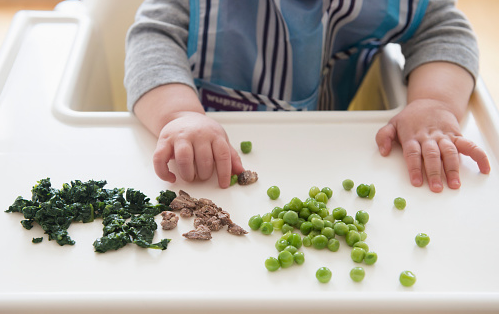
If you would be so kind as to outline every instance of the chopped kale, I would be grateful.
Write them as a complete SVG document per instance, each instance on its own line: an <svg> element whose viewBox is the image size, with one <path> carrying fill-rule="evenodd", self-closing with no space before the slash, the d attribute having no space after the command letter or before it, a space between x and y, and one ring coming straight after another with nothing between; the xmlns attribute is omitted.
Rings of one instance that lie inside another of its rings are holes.
<svg viewBox="0 0 499 314"><path fill-rule="evenodd" d="M96 252L104 253L110 250L116 250L130 243L134 243L141 247L165 250L170 239L164 239L157 243L152 243L157 226L154 217L161 212L168 209L169 202L177 195L171 191L161 192L157 199L159 204L153 205L148 197L140 191L130 188L126 190L123 188L105 189L106 181L97 181L91 180L84 182L77 180L64 184L60 190L51 187L50 177L41 180L33 187L31 201L19 196L6 212L10 213L17 212L23 214L24 218L21 223L25 229L31 229L35 223L39 224L48 236L48 240L54 240L60 245L72 245L76 242L71 239L67 231L72 222L79 222L88 223L102 217L103 229L103 236L93 243ZM33 243L38 243L44 238L34 238Z"/></svg>
<svg viewBox="0 0 499 314"><path fill-rule="evenodd" d="M32 241L32 243L41 243L43 241L43 237L36 237L38 238L33 238Z"/></svg>

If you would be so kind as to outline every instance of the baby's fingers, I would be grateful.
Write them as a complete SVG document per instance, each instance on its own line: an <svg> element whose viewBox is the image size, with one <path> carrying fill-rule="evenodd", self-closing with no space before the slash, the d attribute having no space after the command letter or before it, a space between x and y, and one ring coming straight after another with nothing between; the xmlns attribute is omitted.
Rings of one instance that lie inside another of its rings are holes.
<svg viewBox="0 0 499 314"><path fill-rule="evenodd" d="M411 184L418 187L422 185L423 181L422 168L422 157L421 146L419 142L415 140L411 140L403 143L402 144L403 153L406 163L410 178Z"/></svg>
<svg viewBox="0 0 499 314"><path fill-rule="evenodd" d="M486 174L490 173L490 164L487 156L485 152L474 143L473 142L462 137L458 137L454 140L454 144L458 151L464 155L471 157L477 164L479 168L481 173Z"/></svg>
<svg viewBox="0 0 499 314"><path fill-rule="evenodd" d="M441 174L442 166L442 161L440 152L440 148L437 143L433 140L426 140L421 144L423 160L424 160L426 174L429 185L431 191L436 192L441 192L443 188L442 177L442 172Z"/></svg>
<svg viewBox="0 0 499 314"><path fill-rule="evenodd" d="M175 143L175 158L178 169L179 174L184 180L188 182L192 182L195 178L196 174L194 163L194 150L191 143L187 141L182 140Z"/></svg>
<svg viewBox="0 0 499 314"><path fill-rule="evenodd" d="M230 184L231 172L232 168L231 159L231 154L228 142L222 139L216 139L212 144L213 154L216 166L219 186L222 188L227 188Z"/></svg>
<svg viewBox="0 0 499 314"><path fill-rule="evenodd" d="M390 153L391 149L392 143L395 140L397 133L395 126L393 124L389 123L383 127L377 132L376 137L376 142L381 155L386 156Z"/></svg>
<svg viewBox="0 0 499 314"><path fill-rule="evenodd" d="M153 156L153 163L155 171L159 178L172 183L176 181L176 176L169 170L168 163L173 157L173 147L168 143L164 141L158 141L156 149Z"/></svg>
<svg viewBox="0 0 499 314"><path fill-rule="evenodd" d="M446 139L441 139L438 144L440 149L442 161L443 161L444 171L447 178L447 182L448 186L452 189L458 189L461 185L459 175L459 165L460 167L459 158L459 154L456 147L450 140Z"/></svg>

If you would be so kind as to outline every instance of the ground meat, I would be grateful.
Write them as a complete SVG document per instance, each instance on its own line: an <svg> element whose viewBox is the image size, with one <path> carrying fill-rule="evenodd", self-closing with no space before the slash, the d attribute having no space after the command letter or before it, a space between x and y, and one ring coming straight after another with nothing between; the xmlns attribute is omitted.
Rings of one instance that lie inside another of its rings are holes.
<svg viewBox="0 0 499 314"><path fill-rule="evenodd" d="M238 176L238 184L243 185L248 185L254 183L258 180L258 174L255 172L249 170L245 170L240 174Z"/></svg>
<svg viewBox="0 0 499 314"><path fill-rule="evenodd" d="M199 225L196 229L192 230L187 233L184 233L183 236L189 239L202 240L208 240L212 238L210 229L204 225Z"/></svg>
<svg viewBox="0 0 499 314"><path fill-rule="evenodd" d="M161 214L162 218L163 216L161 223L162 229L166 230L170 230L175 228L177 225L179 218L176 214L170 211L163 211Z"/></svg>
<svg viewBox="0 0 499 314"><path fill-rule="evenodd" d="M231 224L230 226L229 224L227 231L232 234L237 235L241 235L249 233L237 224Z"/></svg>

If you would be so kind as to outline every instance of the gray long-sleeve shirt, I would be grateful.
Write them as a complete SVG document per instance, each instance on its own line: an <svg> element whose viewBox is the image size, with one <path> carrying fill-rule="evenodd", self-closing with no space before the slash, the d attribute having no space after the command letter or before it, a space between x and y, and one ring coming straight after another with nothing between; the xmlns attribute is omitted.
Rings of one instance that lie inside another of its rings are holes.
<svg viewBox="0 0 499 314"><path fill-rule="evenodd" d="M152 89L159 86L172 83L180 83L188 85L195 89L194 83L186 53L189 28L189 0L145 0L137 12L135 23L131 27L127 36L126 46L125 77L124 83L127 91L127 107L132 111L134 105L141 96ZM404 76L408 77L411 71L422 64L435 61L444 61L457 64L469 71L476 78L478 74L478 49L476 39L469 23L462 13L455 8L455 0L430 0L426 13L418 29L412 38L401 45L405 60Z"/></svg>

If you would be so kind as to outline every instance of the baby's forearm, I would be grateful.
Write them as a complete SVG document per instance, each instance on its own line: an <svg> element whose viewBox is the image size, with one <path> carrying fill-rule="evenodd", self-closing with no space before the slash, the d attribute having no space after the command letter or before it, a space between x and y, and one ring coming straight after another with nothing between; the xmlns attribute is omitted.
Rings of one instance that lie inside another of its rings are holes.
<svg viewBox="0 0 499 314"><path fill-rule="evenodd" d="M134 112L138 119L154 134L158 136L165 125L176 118L179 113L188 111L193 112L204 113L204 110L198 98L196 93L190 86L183 84L167 84L155 88L143 95L137 102L134 107Z"/></svg>
<svg viewBox="0 0 499 314"><path fill-rule="evenodd" d="M471 93L474 87L474 80L471 74L463 68L455 64L447 62L432 62L421 65L410 74L408 84L408 105L418 100L431 99L439 102L455 115L459 121L464 117Z"/></svg>

